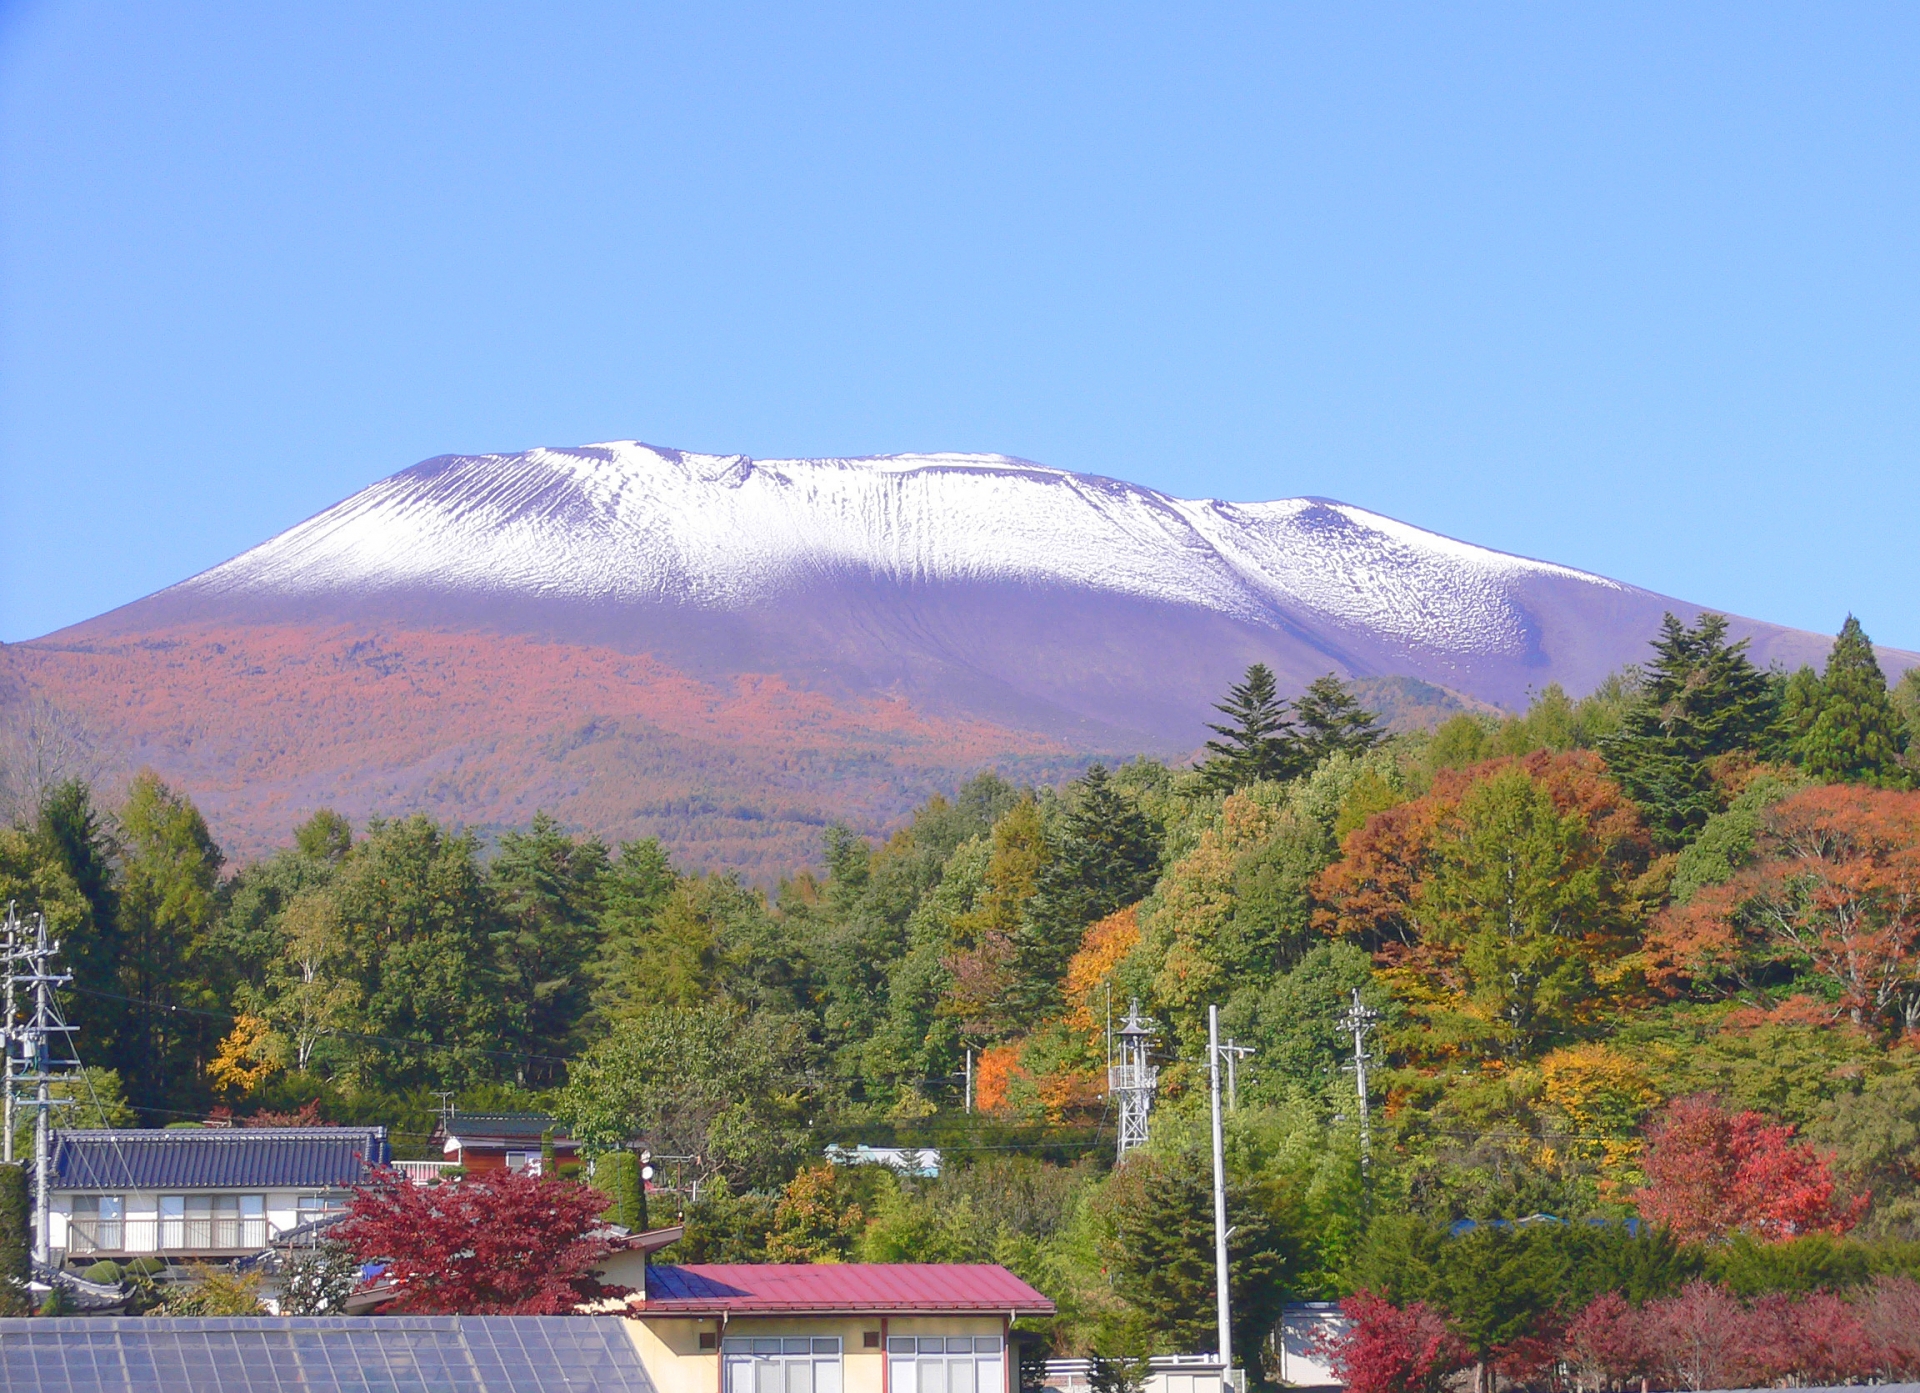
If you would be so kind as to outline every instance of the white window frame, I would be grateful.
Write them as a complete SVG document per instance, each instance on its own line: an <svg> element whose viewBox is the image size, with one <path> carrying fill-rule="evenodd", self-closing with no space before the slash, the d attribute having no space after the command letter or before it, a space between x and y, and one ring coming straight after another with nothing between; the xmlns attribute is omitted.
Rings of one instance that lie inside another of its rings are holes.
<svg viewBox="0 0 1920 1393"><path fill-rule="evenodd" d="M268 1246L265 1194L260 1193L202 1192L160 1195L159 1200L159 1249L163 1251L233 1251L259 1249Z"/></svg>
<svg viewBox="0 0 1920 1393"><path fill-rule="evenodd" d="M840 1337L790 1336L782 1337L727 1337L722 1341L723 1393L842 1393L842 1343Z"/></svg>
<svg viewBox="0 0 1920 1393"><path fill-rule="evenodd" d="M126 1207L124 1194L101 1194L73 1195L68 1219L68 1252L76 1254L99 1252L126 1251Z"/></svg>
<svg viewBox="0 0 1920 1393"><path fill-rule="evenodd" d="M887 1341L890 1393L1001 1393L1005 1385L1005 1340L998 1336L892 1336Z"/></svg>

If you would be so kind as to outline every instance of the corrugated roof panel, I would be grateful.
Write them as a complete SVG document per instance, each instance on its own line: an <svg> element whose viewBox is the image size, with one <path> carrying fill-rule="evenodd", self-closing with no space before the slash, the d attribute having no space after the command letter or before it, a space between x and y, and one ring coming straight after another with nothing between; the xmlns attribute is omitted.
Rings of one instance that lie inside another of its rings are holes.
<svg viewBox="0 0 1920 1393"><path fill-rule="evenodd" d="M53 1172L57 1189L345 1188L365 1182L370 1167L390 1161L384 1127L314 1127L304 1128L57 1130L54 1136Z"/></svg>
<svg viewBox="0 0 1920 1393"><path fill-rule="evenodd" d="M695 1264L653 1266L648 1273L644 1312L819 1312L849 1310L894 1311L979 1311L1051 1314L1055 1308L1050 1300L1003 1267L990 1264Z"/></svg>

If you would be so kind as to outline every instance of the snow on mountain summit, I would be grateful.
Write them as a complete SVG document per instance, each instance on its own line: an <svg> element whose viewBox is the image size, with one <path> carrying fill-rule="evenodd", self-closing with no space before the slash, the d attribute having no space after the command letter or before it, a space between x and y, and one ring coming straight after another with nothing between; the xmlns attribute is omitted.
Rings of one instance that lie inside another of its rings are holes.
<svg viewBox="0 0 1920 1393"><path fill-rule="evenodd" d="M1251 503L1180 499L1139 486L995 455L932 454L853 459L756 460L618 443L500 455L438 457L398 473L170 592L178 596L319 596L419 590L606 604L666 603L737 612L777 594L853 576L907 587L969 581L1067 587L1203 608L1269 628L1311 619L1438 653L1493 656L1517 653L1528 643L1528 619L1516 589L1536 577L1625 592L1617 582L1456 541L1340 502L1307 498Z"/></svg>

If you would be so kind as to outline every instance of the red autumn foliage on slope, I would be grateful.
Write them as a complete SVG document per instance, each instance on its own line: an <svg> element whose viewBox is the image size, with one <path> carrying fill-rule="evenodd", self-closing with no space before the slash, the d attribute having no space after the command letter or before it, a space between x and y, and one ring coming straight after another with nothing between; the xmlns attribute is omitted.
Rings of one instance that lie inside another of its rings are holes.
<svg viewBox="0 0 1920 1393"><path fill-rule="evenodd" d="M1807 964L1836 988L1832 1013L1884 1034L1920 1028L1920 793L1837 785L1807 788L1787 797L1767 811L1754 864L1659 916L1648 941L1657 979L1673 986L1734 990L1750 985L1758 968L1778 959Z"/></svg>
<svg viewBox="0 0 1920 1393"><path fill-rule="evenodd" d="M573 1180L543 1179L529 1172L498 1171L431 1186L416 1186L391 1170L356 1192L347 1217L331 1234L363 1262L383 1261L400 1295L388 1309L397 1314L568 1314L584 1300L623 1292L594 1282L591 1271L612 1251L607 1243L589 1236L609 1202L605 1195Z"/></svg>
<svg viewBox="0 0 1920 1393"><path fill-rule="evenodd" d="M1324 932L1346 936L1390 958L1417 947L1420 937L1413 912L1440 853L1439 840L1472 787L1518 766L1546 792L1558 814L1581 813L1587 825L1588 854L1596 859L1624 863L1644 863L1651 846L1635 805L1607 775L1603 761L1589 750L1557 754L1543 749L1522 757L1504 757L1461 769L1442 769L1425 795L1375 815L1345 837L1341 856L1318 877L1313 890L1324 907L1316 912L1315 925Z"/></svg>
<svg viewBox="0 0 1920 1393"><path fill-rule="evenodd" d="M1844 1203L1836 1197L1836 1183L1828 1163L1809 1143L1793 1141L1794 1129L1751 1111L1729 1112L1708 1095L1695 1095L1674 1101L1651 1126L1643 1166L1649 1183L1633 1197L1643 1217L1667 1227L1684 1242L1711 1242L1741 1231L1763 1240L1777 1241L1808 1233L1843 1233L1857 1222L1871 1200L1866 1194Z"/></svg>
<svg viewBox="0 0 1920 1393"><path fill-rule="evenodd" d="M1875 1379L1897 1381L1920 1375L1920 1285L1905 1276L1882 1277L1850 1298L1822 1290L1800 1296L1772 1294L1745 1304L1719 1286L1697 1280L1675 1295L1635 1308L1614 1291L1599 1296L1570 1320L1561 1353L1585 1386L1629 1388L1644 1379L1656 1387L1690 1389L1832 1385Z"/></svg>
<svg viewBox="0 0 1920 1393"><path fill-rule="evenodd" d="M130 639L43 640L0 650L0 691L31 690L82 716L120 753L127 771L145 764L191 794L232 859L241 863L285 844L293 827L319 806L332 806L357 820L423 811L457 826L523 826L539 809L610 838L660 836L679 863L694 868L733 867L754 878L773 878L816 861L821 827L835 818L874 831L984 766L1031 778L1077 771L1079 763L1060 741L970 718L940 715L893 696L838 696L756 673L703 682L649 657L608 648L493 633L289 624L168 628Z"/></svg>

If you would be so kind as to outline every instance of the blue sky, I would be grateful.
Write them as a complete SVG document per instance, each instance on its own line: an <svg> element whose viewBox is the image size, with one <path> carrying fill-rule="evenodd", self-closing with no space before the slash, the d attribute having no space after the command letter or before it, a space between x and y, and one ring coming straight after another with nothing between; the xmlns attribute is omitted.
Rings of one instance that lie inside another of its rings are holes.
<svg viewBox="0 0 1920 1393"><path fill-rule="evenodd" d="M1919 8L1863 5L1033 6L375 5L14 4L0 18L0 640L34 637L185 577L426 455L621 438L758 456L993 450L1205 497L1333 496L1480 543L1577 565L1726 610L1831 632L1852 609L1878 640L1920 650L1920 405Z"/></svg>

